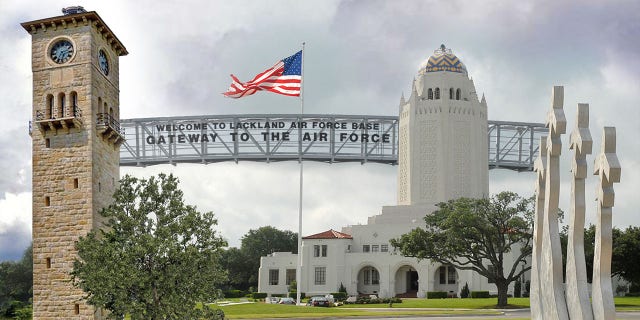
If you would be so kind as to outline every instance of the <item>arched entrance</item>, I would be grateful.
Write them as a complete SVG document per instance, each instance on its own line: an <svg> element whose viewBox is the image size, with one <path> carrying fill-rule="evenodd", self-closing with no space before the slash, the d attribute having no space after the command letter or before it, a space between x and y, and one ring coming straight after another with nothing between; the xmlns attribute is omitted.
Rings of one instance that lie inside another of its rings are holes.
<svg viewBox="0 0 640 320"><path fill-rule="evenodd" d="M434 291L440 291L447 292L451 296L457 295L459 291L458 284L458 275L456 270L453 266L449 265L443 265L436 269L434 276Z"/></svg>
<svg viewBox="0 0 640 320"><path fill-rule="evenodd" d="M395 274L395 295L399 297L412 298L416 298L419 287L419 278L418 273L416 269L409 265L406 265L399 267Z"/></svg>
<svg viewBox="0 0 640 320"><path fill-rule="evenodd" d="M379 272L375 267L371 266L365 266L359 270L357 279L358 281L357 290L359 294L379 294L380 290L380 276Z"/></svg>

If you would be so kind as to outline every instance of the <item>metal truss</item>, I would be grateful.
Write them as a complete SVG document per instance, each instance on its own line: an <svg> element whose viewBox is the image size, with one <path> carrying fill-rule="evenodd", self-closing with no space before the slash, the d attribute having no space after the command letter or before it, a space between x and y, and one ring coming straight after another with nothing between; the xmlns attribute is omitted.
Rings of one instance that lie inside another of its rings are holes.
<svg viewBox="0 0 640 320"><path fill-rule="evenodd" d="M368 162L396 164L398 151L397 144L398 117L386 116L267 114L263 115L238 115L129 119L120 121L125 133L126 141L121 145L120 166L145 166L157 164L196 163L209 163L225 161L298 161L305 160L331 163L338 162ZM265 128L266 123L271 127Z"/></svg>
<svg viewBox="0 0 640 320"><path fill-rule="evenodd" d="M331 163L343 162L378 163L396 165L398 161L398 116L265 114L249 115L199 116L129 119L120 121L125 138L120 150L120 166L146 166L158 164L199 163L205 164L226 161L315 161ZM531 171L538 149L539 137L546 131L543 124L499 121L488 121L489 169L502 168L520 171Z"/></svg>
<svg viewBox="0 0 640 320"><path fill-rule="evenodd" d="M501 121L493 121L489 120L488 126L489 169L502 168L518 171L532 171L535 160L538 154L540 137L544 135L548 131L542 123L532 123Z"/></svg>

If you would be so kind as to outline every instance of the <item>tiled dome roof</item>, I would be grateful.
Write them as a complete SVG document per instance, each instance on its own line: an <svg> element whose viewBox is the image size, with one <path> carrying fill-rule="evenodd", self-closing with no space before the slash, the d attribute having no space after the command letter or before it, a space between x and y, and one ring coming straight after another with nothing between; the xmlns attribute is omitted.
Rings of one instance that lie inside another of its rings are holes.
<svg viewBox="0 0 640 320"><path fill-rule="evenodd" d="M467 75L467 70L464 64L460 60L457 56L452 53L451 49L446 48L443 43L439 49L435 50L433 55L421 66L419 73L421 74L433 72L439 72L444 71L460 73Z"/></svg>

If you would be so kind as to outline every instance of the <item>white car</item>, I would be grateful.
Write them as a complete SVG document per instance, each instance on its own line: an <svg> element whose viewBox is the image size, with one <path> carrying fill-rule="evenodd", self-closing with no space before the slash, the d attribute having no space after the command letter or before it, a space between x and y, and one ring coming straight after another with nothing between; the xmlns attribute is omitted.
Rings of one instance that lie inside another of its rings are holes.
<svg viewBox="0 0 640 320"><path fill-rule="evenodd" d="M279 298L275 297L269 297L265 299L265 302L271 304L278 304L279 300Z"/></svg>

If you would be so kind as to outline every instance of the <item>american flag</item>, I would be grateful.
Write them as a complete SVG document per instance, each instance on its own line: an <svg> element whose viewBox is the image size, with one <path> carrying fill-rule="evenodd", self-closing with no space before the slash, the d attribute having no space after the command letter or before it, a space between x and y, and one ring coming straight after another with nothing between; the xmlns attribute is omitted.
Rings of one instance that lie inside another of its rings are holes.
<svg viewBox="0 0 640 320"><path fill-rule="evenodd" d="M250 81L243 83L235 76L231 73L232 82L227 92L223 93L226 96L232 98L239 98L253 94L258 91L267 90L279 94L290 96L300 96L301 83L302 79L302 50L289 57L285 58L278 62L272 67L258 74Z"/></svg>

